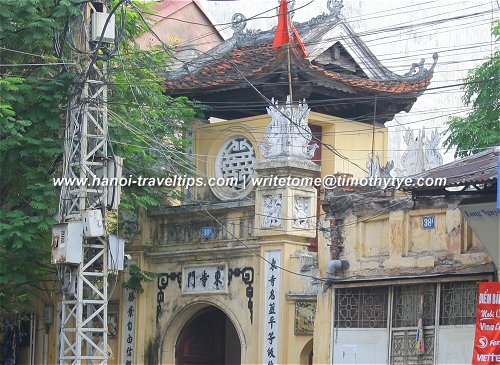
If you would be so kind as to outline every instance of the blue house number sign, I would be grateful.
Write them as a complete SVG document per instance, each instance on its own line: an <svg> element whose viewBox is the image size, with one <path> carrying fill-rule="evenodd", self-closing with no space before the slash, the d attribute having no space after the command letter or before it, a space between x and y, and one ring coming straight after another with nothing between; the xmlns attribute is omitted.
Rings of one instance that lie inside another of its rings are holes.
<svg viewBox="0 0 500 365"><path fill-rule="evenodd" d="M423 216L422 219L423 229L434 229L435 227L435 216L433 215L429 216Z"/></svg>
<svg viewBox="0 0 500 365"><path fill-rule="evenodd" d="M211 237L213 233L213 228L209 226L206 226L201 228L201 235L203 239L207 239Z"/></svg>

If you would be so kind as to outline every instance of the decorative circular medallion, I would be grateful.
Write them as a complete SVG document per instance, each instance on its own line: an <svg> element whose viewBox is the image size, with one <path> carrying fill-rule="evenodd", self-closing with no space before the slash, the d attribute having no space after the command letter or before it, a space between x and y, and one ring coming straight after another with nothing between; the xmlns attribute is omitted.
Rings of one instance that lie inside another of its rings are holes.
<svg viewBox="0 0 500 365"><path fill-rule="evenodd" d="M221 147L216 157L215 164L215 175L218 180L217 186L212 186L212 190L216 196L223 200L229 200L242 197L248 194L251 189L251 179L254 173L255 157L255 151L250 141L246 138L242 136L236 136L226 141ZM219 182L224 182L224 184L219 184Z"/></svg>

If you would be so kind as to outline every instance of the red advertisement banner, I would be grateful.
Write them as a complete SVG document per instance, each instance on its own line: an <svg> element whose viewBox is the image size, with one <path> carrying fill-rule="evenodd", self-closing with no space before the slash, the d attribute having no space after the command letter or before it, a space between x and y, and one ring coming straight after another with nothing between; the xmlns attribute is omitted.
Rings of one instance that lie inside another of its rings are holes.
<svg viewBox="0 0 500 365"><path fill-rule="evenodd" d="M479 285L479 295L477 308L476 327L472 365L496 364L500 364L500 282L481 282Z"/></svg>

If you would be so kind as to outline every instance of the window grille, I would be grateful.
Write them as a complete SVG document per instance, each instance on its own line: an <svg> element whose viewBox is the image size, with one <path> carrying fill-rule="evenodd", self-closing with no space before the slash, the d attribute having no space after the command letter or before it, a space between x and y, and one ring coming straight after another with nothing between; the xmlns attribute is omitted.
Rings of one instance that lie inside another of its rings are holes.
<svg viewBox="0 0 500 365"><path fill-rule="evenodd" d="M424 329L424 354L418 354L415 344L416 330L402 329L392 331L391 352L391 364L433 364L434 350L434 335L435 337L434 329Z"/></svg>
<svg viewBox="0 0 500 365"><path fill-rule="evenodd" d="M478 295L478 282L455 282L451 283L442 283L441 288L440 325L451 325L474 324L476 316L476 310Z"/></svg>
<svg viewBox="0 0 500 365"><path fill-rule="evenodd" d="M392 321L393 327L416 327L418 318L419 318L420 296L423 295L423 322L424 326L433 326L435 321L436 291L435 285L425 285L418 285L398 286L394 287L393 308L393 316Z"/></svg>
<svg viewBox="0 0 500 365"><path fill-rule="evenodd" d="M340 289L336 290L335 299L336 326L342 328L383 328L387 326L388 291L388 287L377 287L375 288L354 288Z"/></svg>

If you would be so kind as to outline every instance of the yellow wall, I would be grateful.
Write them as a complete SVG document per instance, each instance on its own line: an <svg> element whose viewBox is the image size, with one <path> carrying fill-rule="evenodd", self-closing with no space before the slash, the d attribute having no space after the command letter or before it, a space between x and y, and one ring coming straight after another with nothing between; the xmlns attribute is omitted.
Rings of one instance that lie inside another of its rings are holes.
<svg viewBox="0 0 500 365"><path fill-rule="evenodd" d="M465 265L473 263L479 264L490 262L490 259L471 230L467 228L467 224L458 209L434 208L423 208L414 210L398 210L367 220L350 216L344 221L344 258L350 260L350 267L346 275L351 275L361 270L378 268L382 269L401 268L431 268L435 266L435 257L439 254L449 254L452 259ZM433 215L435 219L435 229L424 229L422 225L423 216Z"/></svg>
<svg viewBox="0 0 500 365"><path fill-rule="evenodd" d="M321 149L321 177L339 172L350 173L359 178L367 176L367 172L361 169L367 170L366 161L371 150L372 140L372 125L361 123L313 112L311 112L308 119L308 124L321 126L323 135ZM263 160L257 145L265 141L264 137L265 131L271 120L268 115L257 116L207 124L196 123L194 127L194 154L193 161L198 172L203 176L213 176L216 154L223 143L232 136L241 135L249 139L252 143L256 153L257 161ZM381 164L387 163L387 130L383 127L377 126L375 130L374 151L379 153ZM215 199L208 187L195 189L199 198L210 200ZM337 150L347 158L350 162L336 155L332 150Z"/></svg>

